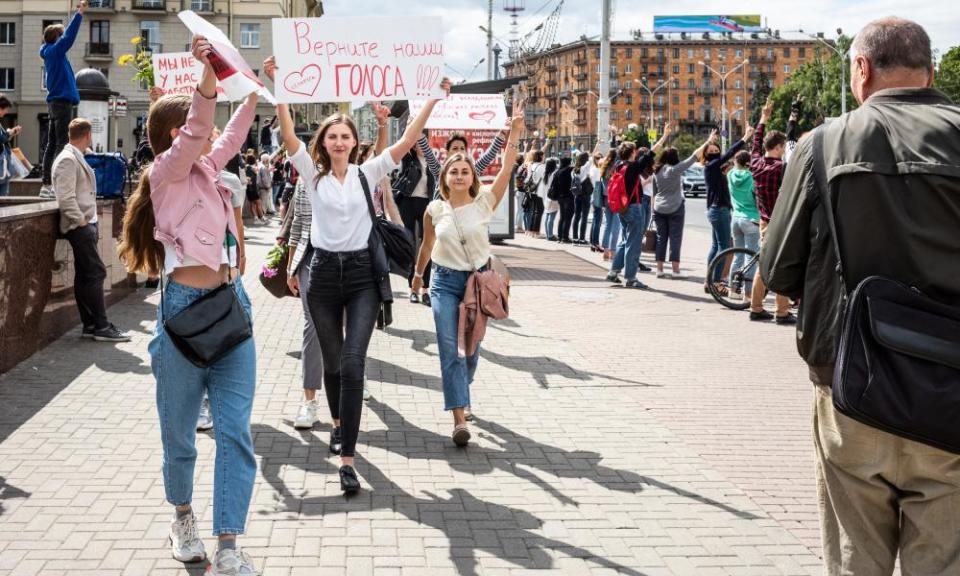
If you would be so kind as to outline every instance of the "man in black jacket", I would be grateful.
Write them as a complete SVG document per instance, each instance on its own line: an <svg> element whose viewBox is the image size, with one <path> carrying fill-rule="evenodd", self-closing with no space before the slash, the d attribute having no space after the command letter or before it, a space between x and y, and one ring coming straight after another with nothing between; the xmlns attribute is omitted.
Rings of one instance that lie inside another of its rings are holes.
<svg viewBox="0 0 960 576"><path fill-rule="evenodd" d="M827 574L892 574L898 553L903 574L960 574L960 456L882 431L836 412L830 389L842 316L842 287L824 203L829 201L834 209L846 287L850 290L870 275L896 279L949 306L960 302L960 108L932 87L933 73L930 39L918 24L894 17L872 22L857 34L851 53L851 88L860 108L817 130L825 130L822 158L815 156L812 137L801 139L790 162L761 254L761 272L771 291L802 299L797 335L799 351L808 364L815 387L814 432L824 559ZM828 192L817 186L814 165L824 161Z"/></svg>

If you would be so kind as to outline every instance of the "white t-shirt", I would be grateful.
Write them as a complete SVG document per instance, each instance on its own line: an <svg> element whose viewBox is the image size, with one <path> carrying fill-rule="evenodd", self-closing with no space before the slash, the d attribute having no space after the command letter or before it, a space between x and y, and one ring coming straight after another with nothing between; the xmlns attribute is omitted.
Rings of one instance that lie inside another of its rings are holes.
<svg viewBox="0 0 960 576"><path fill-rule="evenodd" d="M641 177L643 195L652 198L654 191L654 182L655 178L652 174L649 178L645 179Z"/></svg>
<svg viewBox="0 0 960 576"><path fill-rule="evenodd" d="M350 164L344 182L340 182L331 172L317 182L318 169L307 152L307 147L300 141L300 146L290 161L304 183L312 204L312 214L310 238L312 247L331 252L348 252L366 249L372 225L364 192L359 177L359 170L363 171L372 194L374 188L381 178L400 166L393 159L388 149L361 165Z"/></svg>
<svg viewBox="0 0 960 576"><path fill-rule="evenodd" d="M602 176L601 172L598 166L597 167L592 161L589 166L589 176L594 186L600 183Z"/></svg>
<svg viewBox="0 0 960 576"><path fill-rule="evenodd" d="M432 261L442 266L458 271L472 271L485 265L490 257L490 250L488 226L497 204L496 197L488 187L483 187L473 202L455 209L444 199L433 200L428 206L426 211L430 216L435 229L436 239L431 255ZM460 231L462 231L464 243L461 243Z"/></svg>
<svg viewBox="0 0 960 576"><path fill-rule="evenodd" d="M425 158L419 156L418 158L421 169L421 177L409 197L422 198L429 198L428 187L429 177Z"/></svg>

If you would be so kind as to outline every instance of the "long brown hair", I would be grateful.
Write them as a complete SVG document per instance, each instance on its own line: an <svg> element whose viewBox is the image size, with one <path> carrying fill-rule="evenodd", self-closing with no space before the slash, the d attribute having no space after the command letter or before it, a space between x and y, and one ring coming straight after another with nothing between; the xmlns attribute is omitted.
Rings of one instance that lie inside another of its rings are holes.
<svg viewBox="0 0 960 576"><path fill-rule="evenodd" d="M472 180L469 191L471 198L476 198L480 190L480 183L473 160L467 154L459 153L447 157L442 165L439 177L439 189L441 197L445 200L449 200L449 190L446 183L446 175L452 165L458 162L465 162L469 165L472 176Z"/></svg>
<svg viewBox="0 0 960 576"><path fill-rule="evenodd" d="M152 163L143 170L137 187L128 200L118 253L130 273L142 272L152 276L157 276L162 273L164 256L163 244L154 239L155 218L151 197L150 175L152 167ZM147 132L149 143L156 157L172 146L173 138L169 132L184 125L191 106L191 98L186 95L169 95L161 98L150 107L147 122Z"/></svg>
<svg viewBox="0 0 960 576"><path fill-rule="evenodd" d="M330 173L332 168L330 157L323 145L324 140L327 132L333 125L340 124L346 124L351 131L355 140L356 144L350 153L349 159L349 163L356 163L359 151L360 143L356 126L353 120L349 115L338 113L326 118L311 140L310 144L308 149L311 157L318 169L317 181Z"/></svg>
<svg viewBox="0 0 960 576"><path fill-rule="evenodd" d="M605 180L609 178L618 156L618 152L616 148L611 148L607 153L605 157L601 162L599 166L601 173L601 178Z"/></svg>

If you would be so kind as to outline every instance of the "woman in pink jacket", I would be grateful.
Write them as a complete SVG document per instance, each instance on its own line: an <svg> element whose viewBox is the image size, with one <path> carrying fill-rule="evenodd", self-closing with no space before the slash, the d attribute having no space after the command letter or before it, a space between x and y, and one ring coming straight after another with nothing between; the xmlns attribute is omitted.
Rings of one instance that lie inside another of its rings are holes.
<svg viewBox="0 0 960 576"><path fill-rule="evenodd" d="M213 136L217 81L208 58L212 49L204 37L193 37L193 55L205 66L202 78L194 96L172 95L163 97L150 108L147 124L148 138L156 157L128 202L120 253L130 271L166 276L155 335L148 346L154 375L163 449L163 475L167 502L175 506L169 537L174 558L184 562L202 561L206 555L191 506L196 455L195 428L204 392L209 395L215 427L216 453L213 498L213 530L219 545L211 567L213 576L254 576L259 574L246 554L237 549L236 536L243 533L256 472L250 420L256 377L256 350L251 337L206 369L194 365L177 349L164 329L164 322L225 282L232 282L238 298L249 317L251 304L240 280L240 242L231 201L231 191L219 181L219 172L239 150L253 121L257 97L252 93L236 112L219 138Z"/></svg>

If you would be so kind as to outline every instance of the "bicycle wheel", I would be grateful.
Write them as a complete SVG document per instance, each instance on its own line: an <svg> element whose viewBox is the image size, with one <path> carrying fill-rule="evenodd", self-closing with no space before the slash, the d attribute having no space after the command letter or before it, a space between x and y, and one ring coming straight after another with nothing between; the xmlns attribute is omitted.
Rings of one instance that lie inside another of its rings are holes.
<svg viewBox="0 0 960 576"><path fill-rule="evenodd" d="M744 310L750 307L750 295L747 291L747 287L752 285L753 276L758 257L757 253L747 248L737 247L721 251L710 263L707 274L708 279L714 278L719 268L721 276L728 263L741 262L736 266L731 266L727 278L727 285L713 283L708 281L708 288L711 295L718 302L728 308L735 310Z"/></svg>

